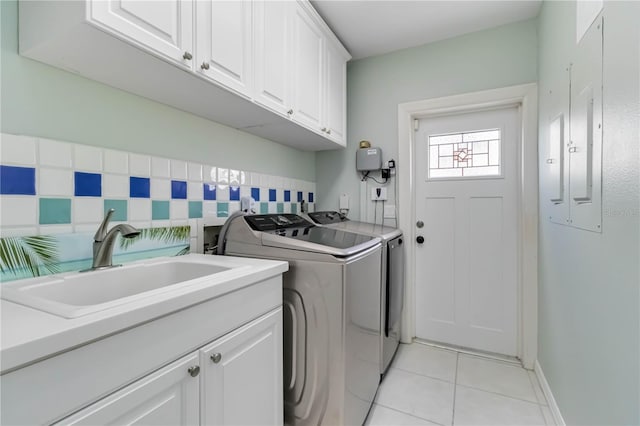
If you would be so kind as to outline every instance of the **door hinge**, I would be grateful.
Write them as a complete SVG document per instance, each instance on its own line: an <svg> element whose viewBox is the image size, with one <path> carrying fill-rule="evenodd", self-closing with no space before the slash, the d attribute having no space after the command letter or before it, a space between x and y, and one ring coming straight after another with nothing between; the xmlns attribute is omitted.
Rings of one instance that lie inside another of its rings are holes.
<svg viewBox="0 0 640 426"><path fill-rule="evenodd" d="M419 121L418 119L414 119L414 131L418 131L419 129Z"/></svg>

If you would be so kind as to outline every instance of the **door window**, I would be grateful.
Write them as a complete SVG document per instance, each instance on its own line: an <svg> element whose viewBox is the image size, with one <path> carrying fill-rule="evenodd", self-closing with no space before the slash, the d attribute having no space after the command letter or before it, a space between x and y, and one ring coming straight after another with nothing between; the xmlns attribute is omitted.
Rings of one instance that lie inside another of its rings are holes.
<svg viewBox="0 0 640 426"><path fill-rule="evenodd" d="M429 160L428 179L483 177L501 176L501 129L492 129L448 134L429 135L428 140L429 148L428 152Z"/></svg>

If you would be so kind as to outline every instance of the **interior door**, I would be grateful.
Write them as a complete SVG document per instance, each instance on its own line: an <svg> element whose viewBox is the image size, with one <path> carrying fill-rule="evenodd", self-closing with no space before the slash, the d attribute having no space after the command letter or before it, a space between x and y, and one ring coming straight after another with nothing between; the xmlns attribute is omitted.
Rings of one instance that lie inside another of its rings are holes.
<svg viewBox="0 0 640 426"><path fill-rule="evenodd" d="M515 356L517 352L518 308L518 217L517 213L520 127L520 113L518 107L428 118L420 121L415 140L416 224L415 276L416 288L416 337L474 349Z"/></svg>

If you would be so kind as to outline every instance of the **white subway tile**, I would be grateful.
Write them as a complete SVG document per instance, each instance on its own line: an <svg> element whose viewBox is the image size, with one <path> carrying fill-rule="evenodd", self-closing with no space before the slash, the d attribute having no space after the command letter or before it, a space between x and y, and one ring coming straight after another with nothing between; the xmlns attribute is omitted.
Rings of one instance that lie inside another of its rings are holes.
<svg viewBox="0 0 640 426"><path fill-rule="evenodd" d="M269 202L268 205L268 212L271 214L277 213L277 203L275 202Z"/></svg>
<svg viewBox="0 0 640 426"><path fill-rule="evenodd" d="M241 171L240 172L240 179L239 181L241 185L245 185L247 182L247 172Z"/></svg>
<svg viewBox="0 0 640 426"><path fill-rule="evenodd" d="M35 227L8 227L4 226L0 230L0 238L12 237L16 237L31 236L39 235L38 229Z"/></svg>
<svg viewBox="0 0 640 426"><path fill-rule="evenodd" d="M217 168L212 166L205 165L204 167L203 165L203 182L208 183L213 182L217 182Z"/></svg>
<svg viewBox="0 0 640 426"><path fill-rule="evenodd" d="M155 228L164 227L170 227L171 225L171 221L169 220L156 220L151 222L151 227Z"/></svg>
<svg viewBox="0 0 640 426"><path fill-rule="evenodd" d="M69 143L45 139L39 139L39 164L42 166L47 166L69 168L73 167L73 145Z"/></svg>
<svg viewBox="0 0 640 426"><path fill-rule="evenodd" d="M127 153L122 151L108 150L104 150L104 171L108 173L125 174L129 174L129 157Z"/></svg>
<svg viewBox="0 0 640 426"><path fill-rule="evenodd" d="M2 222L2 226L35 226L38 224L37 211L37 198L32 196L19 197L3 196L0 205L0 215Z"/></svg>
<svg viewBox="0 0 640 426"><path fill-rule="evenodd" d="M130 221L129 224L134 227L140 230L143 229L151 228L152 225L150 220L146 220L148 221Z"/></svg>
<svg viewBox="0 0 640 426"><path fill-rule="evenodd" d="M288 178L283 178L283 189L290 190L292 187L292 180Z"/></svg>
<svg viewBox="0 0 640 426"><path fill-rule="evenodd" d="M221 184L229 184L229 169L222 168L218 168L217 171L217 182Z"/></svg>
<svg viewBox="0 0 640 426"><path fill-rule="evenodd" d="M250 197L251 195L251 187L249 186L244 185L240 187L240 197Z"/></svg>
<svg viewBox="0 0 640 426"><path fill-rule="evenodd" d="M128 216L131 221L150 221L152 217L151 203L150 199L133 198L129 199L128 206Z"/></svg>
<svg viewBox="0 0 640 426"><path fill-rule="evenodd" d="M250 173L250 185L254 187L256 187L260 186L261 182L261 176L259 173L255 173L254 172Z"/></svg>
<svg viewBox="0 0 640 426"><path fill-rule="evenodd" d="M188 219L188 200L171 200L170 205L170 218L175 221L176 220L184 220Z"/></svg>
<svg viewBox="0 0 640 426"><path fill-rule="evenodd" d="M74 168L78 170L97 172L102 172L102 149L86 145L74 144Z"/></svg>
<svg viewBox="0 0 640 426"><path fill-rule="evenodd" d="M31 137L7 134L0 134L0 162L4 164L29 165L36 165L36 139Z"/></svg>
<svg viewBox="0 0 640 426"><path fill-rule="evenodd" d="M235 212L240 210L240 202L238 201L233 201L229 202L229 209L228 211L229 215L230 215Z"/></svg>
<svg viewBox="0 0 640 426"><path fill-rule="evenodd" d="M230 169L229 172L229 179L228 183L231 185L235 186L239 186L240 184L240 171L238 170Z"/></svg>
<svg viewBox="0 0 640 426"><path fill-rule="evenodd" d="M279 188L277 189L276 190L276 201L279 202L284 202L284 190L280 188Z"/></svg>
<svg viewBox="0 0 640 426"><path fill-rule="evenodd" d="M45 196L72 196L74 192L73 189L73 172L69 169L55 169L43 167L40 167L38 176L39 186L38 195Z"/></svg>
<svg viewBox="0 0 640 426"><path fill-rule="evenodd" d="M69 225L40 225L39 232L40 235L47 235L62 234L73 233L73 227L70 223Z"/></svg>
<svg viewBox="0 0 640 426"><path fill-rule="evenodd" d="M260 190L260 202L268 202L269 200L269 189L267 188L261 187Z"/></svg>
<svg viewBox="0 0 640 426"><path fill-rule="evenodd" d="M198 219L189 219L188 224L190 227L190 236L193 237L197 237L199 232L199 227L202 226L198 224Z"/></svg>
<svg viewBox="0 0 640 426"><path fill-rule="evenodd" d="M171 220L171 226L173 227L184 226L188 226L189 224L188 220L182 219L178 220Z"/></svg>
<svg viewBox="0 0 640 426"><path fill-rule="evenodd" d="M93 224L75 224L74 227L74 233L84 233L88 235L91 235L95 233L97 229L99 224L95 223L91 223Z"/></svg>
<svg viewBox="0 0 640 426"><path fill-rule="evenodd" d="M152 178L150 184L150 195L152 199L159 200L167 200L171 198L171 181L167 179L160 179Z"/></svg>
<svg viewBox="0 0 640 426"><path fill-rule="evenodd" d="M102 183L103 185L103 196L107 197L128 198L130 194L130 181L129 176L123 175L108 174L104 174Z"/></svg>
<svg viewBox="0 0 640 426"><path fill-rule="evenodd" d="M203 249L204 248L198 247L197 241L199 240L196 238L191 238L190 241L190 252L193 253L202 253Z"/></svg>
<svg viewBox="0 0 640 426"><path fill-rule="evenodd" d="M219 201L229 201L230 195L229 187L226 185L218 185L216 189L216 200Z"/></svg>
<svg viewBox="0 0 640 426"><path fill-rule="evenodd" d="M203 166L199 164L193 163L188 163L188 180L193 181L202 182L203 178Z"/></svg>
<svg viewBox="0 0 640 426"><path fill-rule="evenodd" d="M200 182L188 182L188 199L192 201L198 201L203 200L203 184Z"/></svg>
<svg viewBox="0 0 640 426"><path fill-rule="evenodd" d="M260 177L260 186L263 187L269 187L270 180L270 176L261 174Z"/></svg>
<svg viewBox="0 0 640 426"><path fill-rule="evenodd" d="M72 219L73 223L97 223L101 222L104 216L104 203L102 198L75 197L72 201L73 207L73 215Z"/></svg>
<svg viewBox="0 0 640 426"><path fill-rule="evenodd" d="M129 167L131 176L142 177L150 177L150 157L146 155L135 154L131 153L129 156Z"/></svg>
<svg viewBox="0 0 640 426"><path fill-rule="evenodd" d="M204 201L203 204L203 217L217 217L217 202L215 201Z"/></svg>
<svg viewBox="0 0 640 426"><path fill-rule="evenodd" d="M270 179L270 188L279 188L279 189L283 188L283 183L284 181L282 177L276 176L271 176Z"/></svg>
<svg viewBox="0 0 640 426"><path fill-rule="evenodd" d="M171 178L178 180L187 180L187 164L185 161L177 160L170 160L171 174Z"/></svg>
<svg viewBox="0 0 640 426"><path fill-rule="evenodd" d="M151 157L151 177L169 178L171 177L170 168L170 163L169 159L156 157Z"/></svg>

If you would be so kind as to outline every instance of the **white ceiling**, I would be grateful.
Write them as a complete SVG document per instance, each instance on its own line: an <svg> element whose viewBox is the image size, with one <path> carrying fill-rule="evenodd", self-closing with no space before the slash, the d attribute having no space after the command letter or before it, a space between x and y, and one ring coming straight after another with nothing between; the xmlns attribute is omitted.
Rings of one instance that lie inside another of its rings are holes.
<svg viewBox="0 0 640 426"><path fill-rule="evenodd" d="M535 17L539 11L542 0L445 1L367 0L311 0L314 6L355 59L382 54L397 50L420 45Z"/></svg>

